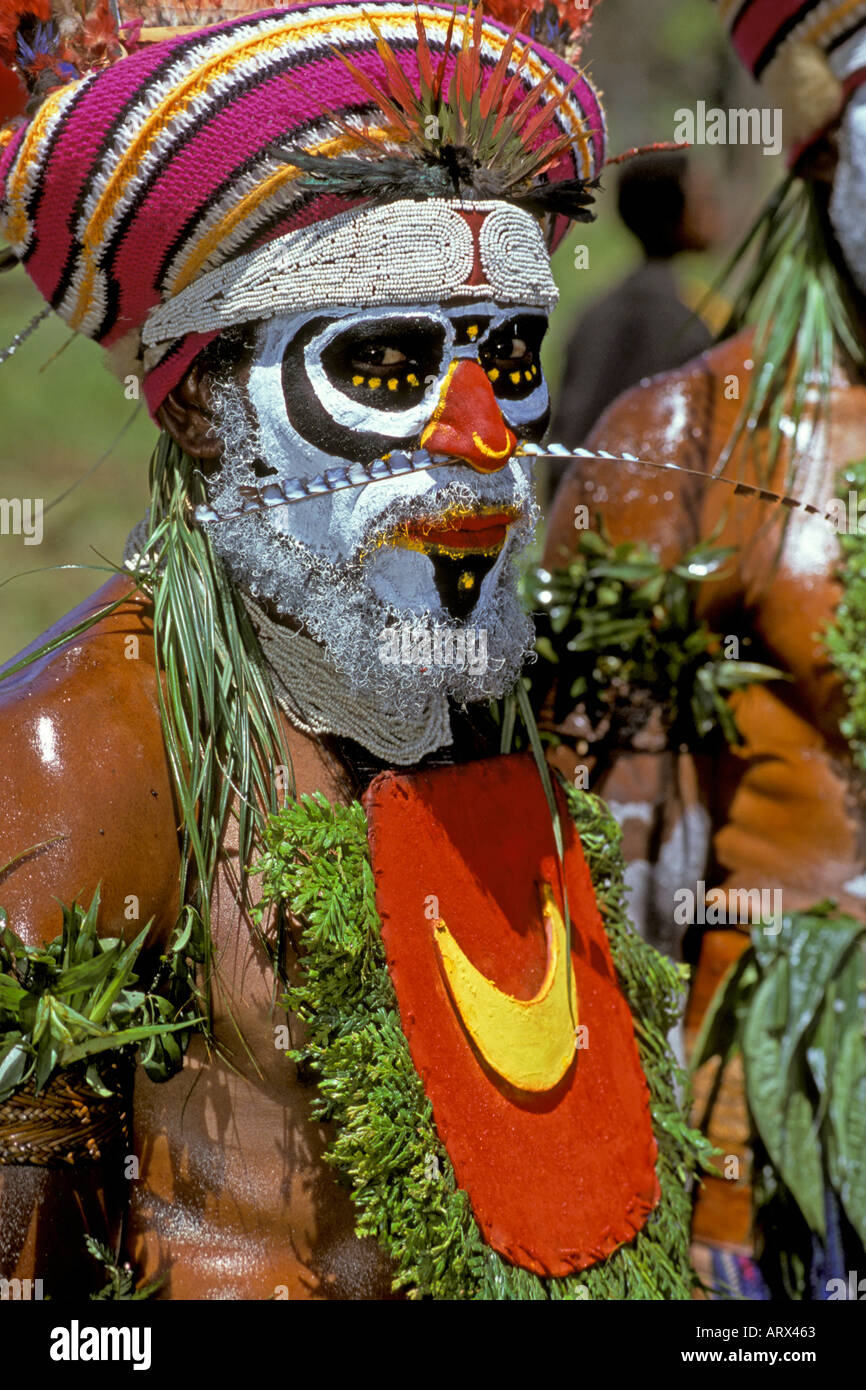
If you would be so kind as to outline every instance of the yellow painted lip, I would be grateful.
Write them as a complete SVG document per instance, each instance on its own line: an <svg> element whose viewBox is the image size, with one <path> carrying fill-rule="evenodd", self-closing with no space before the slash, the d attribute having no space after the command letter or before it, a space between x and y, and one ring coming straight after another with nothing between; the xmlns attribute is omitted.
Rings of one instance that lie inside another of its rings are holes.
<svg viewBox="0 0 866 1390"><path fill-rule="evenodd" d="M395 527L381 538L379 545L447 555L458 558L462 556L498 554L504 545L509 527L523 515L521 510L512 506L492 505L471 511L453 510L431 519L414 518ZM480 538L484 531L484 527L460 525L468 520L476 523L486 517L502 522L503 535L493 543L472 544L472 532L477 532ZM415 529L429 525L430 539L410 533L409 526ZM453 545L448 543L447 535L453 533Z"/></svg>

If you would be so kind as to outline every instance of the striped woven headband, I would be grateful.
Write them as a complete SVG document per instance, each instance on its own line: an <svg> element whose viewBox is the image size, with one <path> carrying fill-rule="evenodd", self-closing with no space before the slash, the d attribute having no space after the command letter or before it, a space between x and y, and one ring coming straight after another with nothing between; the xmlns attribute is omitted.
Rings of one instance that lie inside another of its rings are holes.
<svg viewBox="0 0 866 1390"><path fill-rule="evenodd" d="M866 0L750 0L717 0L721 15L731 34L732 41L744 63L758 80L785 46L793 42L813 45L830 57L846 45L866 23Z"/></svg>
<svg viewBox="0 0 866 1390"><path fill-rule="evenodd" d="M27 126L0 139L0 230L47 301L68 324L139 363L142 327L150 313L219 268L288 233L334 217L364 200L313 187L273 149L275 142L329 155L351 153L358 143L346 125L376 132L382 114L334 50L347 55L368 80L381 81L383 68L373 28L358 4L329 0L252 15L163 41L52 93ZM603 163L605 128L598 96L581 75L551 118L550 129L569 138L569 148L547 173L550 180L595 178ZM149 359L143 387L152 414L215 332L186 332ZM401 69L415 91L420 79L414 4L369 0L365 7L400 58ZM566 90L576 71L557 55L535 46L515 79L514 105L550 75L550 98ZM451 6L428 2L417 5L434 59L444 51ZM481 69L491 71L503 51L508 31L494 21L484 20Z"/></svg>

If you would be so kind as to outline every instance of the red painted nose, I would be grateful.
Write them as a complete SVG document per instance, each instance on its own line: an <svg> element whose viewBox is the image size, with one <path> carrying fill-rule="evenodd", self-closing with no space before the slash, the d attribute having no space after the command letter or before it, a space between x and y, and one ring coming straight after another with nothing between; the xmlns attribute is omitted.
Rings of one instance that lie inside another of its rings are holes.
<svg viewBox="0 0 866 1390"><path fill-rule="evenodd" d="M421 445L431 453L451 455L466 461L480 472L490 473L502 469L516 448L516 436L505 423L489 380L479 364L469 359L460 359L452 362L441 391L439 403L421 437Z"/></svg>

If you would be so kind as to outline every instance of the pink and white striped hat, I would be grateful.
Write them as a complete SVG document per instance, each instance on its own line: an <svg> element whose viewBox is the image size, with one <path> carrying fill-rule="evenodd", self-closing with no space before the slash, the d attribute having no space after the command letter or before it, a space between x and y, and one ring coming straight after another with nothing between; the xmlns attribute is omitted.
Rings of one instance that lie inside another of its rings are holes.
<svg viewBox="0 0 866 1390"><path fill-rule="evenodd" d="M180 332L170 341L154 341L146 326L184 291L271 242L334 218L370 200L361 186L333 188L288 162L285 146L346 161L378 138L384 152L392 148L371 88L387 88L390 51L411 91L420 92L431 64L443 59L446 87L457 65L460 44L449 45L454 8L432 0L415 5L402 0L320 1L245 15L202 29L175 32L67 85L54 88L28 123L0 131L0 232L50 305L70 326L96 340L143 375L145 396L152 414L217 330ZM506 79L507 111L534 110L539 87L550 116L524 128L528 147L556 149L539 180L544 187L594 181L604 162L605 124L600 102L591 82L565 58L534 42L522 58L503 23L471 14L464 23L476 25L479 87L482 93L499 66ZM551 218L550 242L557 240L567 224Z"/></svg>

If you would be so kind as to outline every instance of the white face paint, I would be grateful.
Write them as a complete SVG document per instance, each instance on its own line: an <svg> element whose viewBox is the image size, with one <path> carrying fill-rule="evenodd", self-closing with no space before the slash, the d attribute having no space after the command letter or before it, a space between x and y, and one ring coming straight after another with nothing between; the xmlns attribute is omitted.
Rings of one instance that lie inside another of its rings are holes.
<svg viewBox="0 0 866 1390"><path fill-rule="evenodd" d="M492 361L487 346L512 336L512 326L530 322L539 345L547 317L536 308L524 311L487 304L449 310L434 304L411 309L344 310L275 318L262 327L247 389L259 426L261 459L281 476L312 476L351 457L363 461L418 439L433 414L451 362L463 358ZM514 460L501 473L481 475L466 464L372 484L279 509L272 514L274 529L300 541L317 555L339 564L364 558L369 584L384 602L421 611L440 611L431 558L419 551L380 545L391 524L405 516L429 519L441 516L448 483L458 483L467 490L466 506L479 508L499 504L525 517L530 495L528 462ZM521 394L500 401L501 414L518 436L536 437L548 411L548 390L539 370L532 382L521 382Z"/></svg>
<svg viewBox="0 0 866 1390"><path fill-rule="evenodd" d="M846 263L859 290L866 295L866 87L860 87L847 106L839 130L839 160L835 174L829 209L830 219Z"/></svg>
<svg viewBox="0 0 866 1390"><path fill-rule="evenodd" d="M211 527L213 538L239 582L301 622L326 645L353 685L419 684L422 675L405 668L377 668L374 652L383 628L397 621L486 630L489 668L483 675L428 670L425 679L469 700L502 693L513 681L533 632L517 601L513 557L531 539L537 515L529 459L512 458L499 471L483 473L457 458L452 465L330 494ZM331 308L272 318L260 327L245 402L232 384L217 393L218 427L227 443L226 460L208 489L217 510L233 510L241 487L259 484L270 471L283 477L312 476L349 460L367 462L397 447L416 446L436 407L454 360L469 359L485 370L503 417L518 439L539 439L546 425L549 395L537 360L547 314L536 306L506 306L490 301L470 304ZM466 525L467 516L489 543L483 554L456 549L419 543L418 534L448 535ZM458 571L462 581L472 570L471 599L456 599Z"/></svg>

